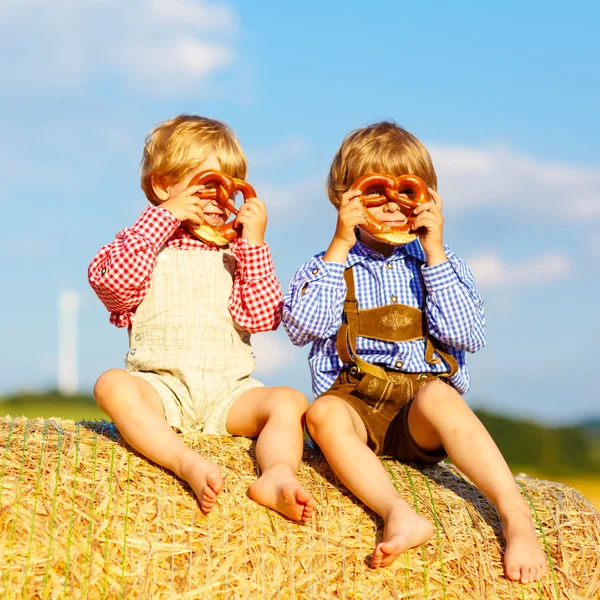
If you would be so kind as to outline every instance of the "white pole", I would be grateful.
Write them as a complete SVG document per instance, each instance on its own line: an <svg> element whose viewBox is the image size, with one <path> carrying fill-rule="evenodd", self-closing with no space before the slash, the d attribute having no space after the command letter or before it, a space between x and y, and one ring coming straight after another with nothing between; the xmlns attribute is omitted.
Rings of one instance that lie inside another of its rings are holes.
<svg viewBox="0 0 600 600"><path fill-rule="evenodd" d="M76 393L78 388L77 335L77 314L80 304L80 297L79 293L73 290L66 290L60 293L59 300L59 337L58 360L58 388L59 392L65 395L72 395Z"/></svg>

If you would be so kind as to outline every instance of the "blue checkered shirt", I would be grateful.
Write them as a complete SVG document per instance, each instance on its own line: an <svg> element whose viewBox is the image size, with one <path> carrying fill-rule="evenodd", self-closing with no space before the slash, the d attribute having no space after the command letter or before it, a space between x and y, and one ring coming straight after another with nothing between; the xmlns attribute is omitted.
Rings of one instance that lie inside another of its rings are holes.
<svg viewBox="0 0 600 600"><path fill-rule="evenodd" d="M448 381L462 394L469 389L469 377L464 352L474 352L485 346L485 320L482 300L477 290L472 274L464 261L445 246L448 261L431 267L426 266L424 252L418 239L409 244L396 247L392 255L386 258L358 240L349 253L346 264L322 261L324 253L316 255L297 271L284 298L282 322L292 342L299 347L312 342L309 361L315 398L330 388L343 366L336 350L336 334L342 323L343 307L347 289L343 275L346 268L353 267L357 298L360 310L396 303L405 304L422 310L425 296L425 310L429 330L457 360L459 369ZM432 365L425 361L425 340L405 342L390 342L358 337L356 351L363 360L400 371L413 373L432 372L448 372L449 368L443 360L438 364Z"/></svg>

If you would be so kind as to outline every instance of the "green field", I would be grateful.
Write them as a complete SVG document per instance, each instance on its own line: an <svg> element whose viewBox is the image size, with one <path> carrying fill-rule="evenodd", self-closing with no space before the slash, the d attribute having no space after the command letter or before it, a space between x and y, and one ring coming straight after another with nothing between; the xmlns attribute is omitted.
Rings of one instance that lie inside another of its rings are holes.
<svg viewBox="0 0 600 600"><path fill-rule="evenodd" d="M0 402L0 415L23 416L30 418L55 418L68 419L76 421L85 420L106 420L107 416L101 411L90 396L78 395L64 398L53 392L45 394L22 394L8 398Z"/></svg>

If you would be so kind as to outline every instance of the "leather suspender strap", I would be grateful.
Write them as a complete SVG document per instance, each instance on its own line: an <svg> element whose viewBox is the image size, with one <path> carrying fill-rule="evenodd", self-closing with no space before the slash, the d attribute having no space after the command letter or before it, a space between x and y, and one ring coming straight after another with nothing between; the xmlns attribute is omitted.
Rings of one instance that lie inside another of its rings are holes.
<svg viewBox="0 0 600 600"><path fill-rule="evenodd" d="M336 348L341 360L346 363L354 363L361 371L382 379L387 380L387 375L384 369L363 360L358 356L355 349L358 335L358 315L359 309L356 297L353 272L352 268L347 268L344 273L344 277L347 287L347 293L344 305L344 313L346 321L339 330L336 341Z"/></svg>

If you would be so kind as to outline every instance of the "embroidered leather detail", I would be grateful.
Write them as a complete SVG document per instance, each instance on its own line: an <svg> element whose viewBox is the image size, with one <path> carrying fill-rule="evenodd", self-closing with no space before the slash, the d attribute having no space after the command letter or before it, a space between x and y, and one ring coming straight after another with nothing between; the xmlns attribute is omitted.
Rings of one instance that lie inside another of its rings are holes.
<svg viewBox="0 0 600 600"><path fill-rule="evenodd" d="M370 396L374 394L379 386L379 385L376 379L373 379L369 381L367 390L367 394Z"/></svg>
<svg viewBox="0 0 600 600"><path fill-rule="evenodd" d="M388 402L393 386L390 382L386 382L384 387L383 392L377 402L373 407L373 413L377 413L381 411L382 407Z"/></svg>
<svg viewBox="0 0 600 600"><path fill-rule="evenodd" d="M394 314L382 316L380 320L380 324L391 328L395 331L403 327L406 327L412 324L412 318L408 316L394 313Z"/></svg>
<svg viewBox="0 0 600 600"><path fill-rule="evenodd" d="M408 399L412 397L413 386L412 381L408 378L401 374L388 374L388 379L393 385L398 387L401 391L400 394L404 397Z"/></svg>

